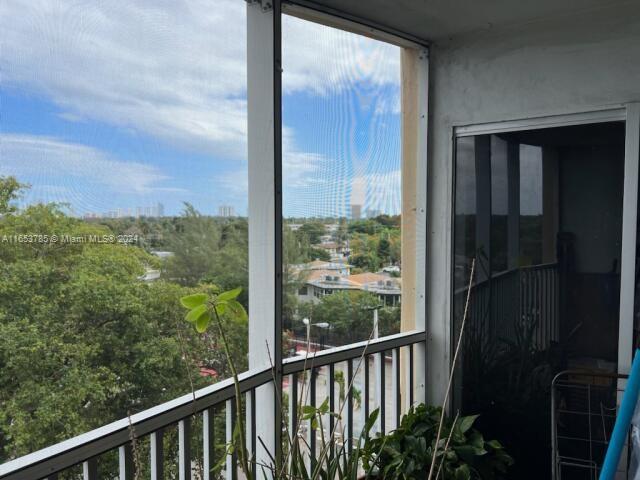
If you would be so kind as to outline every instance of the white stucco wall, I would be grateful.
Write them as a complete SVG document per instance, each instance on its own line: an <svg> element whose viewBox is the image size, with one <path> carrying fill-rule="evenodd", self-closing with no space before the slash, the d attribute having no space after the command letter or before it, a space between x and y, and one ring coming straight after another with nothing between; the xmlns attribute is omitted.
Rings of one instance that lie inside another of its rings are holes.
<svg viewBox="0 0 640 480"><path fill-rule="evenodd" d="M429 146L427 268L427 329L429 336L427 347L427 395L430 402L442 402L450 360L449 299L451 256L452 132L453 126L586 111L607 106L640 100L640 7L637 3L611 12L599 12L481 32L462 38L449 39L432 45L430 52L430 115Z"/></svg>

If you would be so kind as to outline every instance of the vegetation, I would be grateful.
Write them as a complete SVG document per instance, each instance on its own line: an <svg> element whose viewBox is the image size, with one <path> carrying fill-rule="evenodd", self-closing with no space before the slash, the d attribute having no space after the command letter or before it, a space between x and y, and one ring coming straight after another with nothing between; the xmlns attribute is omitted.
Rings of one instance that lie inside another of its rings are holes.
<svg viewBox="0 0 640 480"><path fill-rule="evenodd" d="M16 202L29 187L12 177L0 177L0 339L0 462L20 456L152 406L232 374L219 334L198 335L185 325L178 299L193 294L214 295L240 286L237 301L244 309L248 309L248 227L246 218L220 218L203 215L187 203L181 216L156 218L79 219L71 215L64 204L35 204L19 209ZM372 295L361 292L326 297L313 309L297 302L299 280L290 277L285 267L285 315L295 325L304 314L312 316L314 322L331 322L335 338L363 340L372 326L371 307L378 302ZM295 231L285 227L284 238L285 261L289 265L329 259L327 252L315 246L329 220L315 220ZM355 227L342 219L334 237L340 242L357 234L356 247L367 245L369 232L377 239L387 234L391 245L381 244L380 253L393 259L396 217L363 221ZM239 372L247 367L247 321L228 323L226 330L230 353ZM397 308L380 310L381 334L398 331L399 312ZM149 270L160 270L160 279L150 282L141 280ZM171 252L170 257L162 259L152 253L157 250ZM133 242L118 242L119 234L136 238ZM201 376L203 366L211 376ZM327 345L335 340L327 336Z"/></svg>
<svg viewBox="0 0 640 480"><path fill-rule="evenodd" d="M320 335L324 335L324 343L334 345L341 345L366 340L373 328L373 309L380 306L380 301L374 294L364 291L347 290L335 292L330 295L323 296L318 303L301 303L298 307L298 315L302 318L309 318L312 323L327 322L330 326L329 332L317 331L311 333L313 340L317 342ZM379 311L379 335L384 336L399 332L400 324L400 307L381 307Z"/></svg>
<svg viewBox="0 0 640 480"><path fill-rule="evenodd" d="M228 374L227 362L213 345L184 327L178 299L203 287L192 288L165 280L148 283L139 280L146 268L159 266L159 259L138 247L119 243L71 242L62 239L114 234L107 226L87 222L68 216L61 205L33 205L19 212L13 203L24 187L11 178L0 180L0 279L0 447L0 462L25 454L190 391L192 381L196 388L207 383L199 374L199 366L211 367L222 377ZM246 327L238 326L230 331L235 347L233 354L239 367L246 364ZM48 239L31 237L46 232Z"/></svg>
<svg viewBox="0 0 640 480"><path fill-rule="evenodd" d="M441 408L422 405L411 408L407 414L403 416L399 428L387 435L368 438L362 452L364 468L377 477L392 480L426 479L435 453L436 461L436 478L447 480L458 480L481 479L488 480L506 478L508 467L513 464L513 460L504 450L501 444L495 440L486 441L480 432L472 428L477 416L446 418L442 427L442 436L438 442L438 430L442 412Z"/></svg>
<svg viewBox="0 0 640 480"><path fill-rule="evenodd" d="M342 423L342 412L348 395L352 392L356 396L356 391L353 387L353 379L348 379L348 386L342 373L336 380L339 385L339 405L336 412L330 412L328 398L318 407L304 404L306 383L304 382L295 406L298 420L292 431L285 429L284 449L286 453L280 462L274 459L273 452L269 452L272 460L272 464L260 464L249 450L245 434L244 415L237 415L232 438L227 447L227 455L236 454L238 459L238 465L247 480L270 477L283 480L305 479L310 480L327 480L336 479L355 480L359 478L361 462L361 451L377 418L377 410L368 418L351 453L347 442L340 442L337 438L345 438L345 432ZM183 297L180 302L188 311L184 319L193 324L197 332L207 336L210 324L215 325L215 330L221 339L234 378L236 410L240 412L243 406L239 379L230 350L231 346L225 332L231 322L242 322L246 320L246 314L242 306L236 300L242 289L237 288L229 291L206 294L200 293ZM300 433L302 422L307 422L320 439L320 452L313 451L305 440L301 440ZM328 416L332 416L337 420L332 430L325 422ZM216 474L220 474L225 460L224 458L214 468ZM287 416L287 405L282 401L281 406L283 418ZM364 353L359 363L365 359Z"/></svg>
<svg viewBox="0 0 640 480"><path fill-rule="evenodd" d="M343 479L356 480L364 472L366 478L378 478L394 480L410 480L427 477L432 463L436 465L436 477L445 480L497 479L506 478L508 468L514 463L497 440L486 441L480 432L472 428L477 416L446 418L440 408L421 405L412 408L404 415L398 428L389 434L372 437L370 432L377 419L377 410L368 418L350 454L345 442L339 442L336 438L344 438L344 434L336 436L335 430L329 431L324 421L329 415L337 418L334 429L341 424L342 410L349 391L353 389L352 379L345 379L343 373L339 379L339 405L336 412L329 411L329 400L325 399L319 407L305 405L304 385L296 405L300 422L308 422L320 441L320 452L311 451L299 435L300 423L290 432L286 429L285 456L281 464L259 465L249 451L244 433L244 415L237 416L232 440L227 448L227 454L236 453L241 471L247 479L255 479L269 471L275 479ZM246 320L244 309L236 300L241 291L237 288L226 292L192 294L181 299L181 303L188 311L185 319L194 325L196 332L206 335L211 323L222 340L225 353L232 370L236 392L235 398L237 411L242 411L242 397L237 373L225 333L231 322L242 322ZM216 468L219 474L222 467L222 461ZM287 414L283 405L283 418Z"/></svg>
<svg viewBox="0 0 640 480"><path fill-rule="evenodd" d="M399 264L401 251L399 217L391 217L383 215L373 219L361 220L348 225L351 233L350 247L351 251L350 261L358 271L367 271L376 272L386 266Z"/></svg>

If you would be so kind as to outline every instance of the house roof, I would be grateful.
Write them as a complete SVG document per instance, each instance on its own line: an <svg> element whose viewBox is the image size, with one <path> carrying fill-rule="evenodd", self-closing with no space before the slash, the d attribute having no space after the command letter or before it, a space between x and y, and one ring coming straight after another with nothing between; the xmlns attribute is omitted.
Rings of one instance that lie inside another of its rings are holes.
<svg viewBox="0 0 640 480"><path fill-rule="evenodd" d="M334 276L335 274L336 273L332 270L320 269L316 270L312 270L308 272L305 278L306 281L309 282L324 278L324 277L329 276Z"/></svg>
<svg viewBox="0 0 640 480"><path fill-rule="evenodd" d="M345 261L340 261L343 259L336 259L331 261L315 260L304 264L300 264L292 266L293 269L298 271L317 270L342 270L351 266Z"/></svg>
<svg viewBox="0 0 640 480"><path fill-rule="evenodd" d="M349 275L347 278L351 281L361 285L382 281L387 281L390 277L386 275L376 273L368 272L362 272L364 273Z"/></svg>
<svg viewBox="0 0 640 480"><path fill-rule="evenodd" d="M325 268L330 262L325 261L316 259L318 260L311 261L304 265L307 267L312 269L315 268Z"/></svg>

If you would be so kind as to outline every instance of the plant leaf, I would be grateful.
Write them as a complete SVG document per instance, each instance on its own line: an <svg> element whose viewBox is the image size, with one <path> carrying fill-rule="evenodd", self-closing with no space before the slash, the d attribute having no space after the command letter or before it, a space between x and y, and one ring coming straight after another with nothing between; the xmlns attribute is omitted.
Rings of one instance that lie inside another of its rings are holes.
<svg viewBox="0 0 640 480"><path fill-rule="evenodd" d="M206 305L202 304L200 304L188 312L186 316L185 317L186 320L190 322L195 322L203 313L207 311L207 309Z"/></svg>
<svg viewBox="0 0 640 480"><path fill-rule="evenodd" d="M208 295L204 293L195 293L197 294L188 295L181 298L180 302L185 308L190 309L194 309L194 308L204 304L208 300Z"/></svg>
<svg viewBox="0 0 640 480"><path fill-rule="evenodd" d="M216 298L217 301L224 301L233 300L237 298L238 296L242 291L242 287L237 287L237 288L227 291L220 293Z"/></svg>
<svg viewBox="0 0 640 480"><path fill-rule="evenodd" d="M227 303L226 302L222 303L217 303L216 301L215 307L216 313L220 316L222 316L225 312L227 307Z"/></svg>
<svg viewBox="0 0 640 480"><path fill-rule="evenodd" d="M502 444L499 441L495 440L491 440L485 443L491 447L492 448L498 450L503 448Z"/></svg>
<svg viewBox="0 0 640 480"><path fill-rule="evenodd" d="M230 300L226 302L228 308L233 314L235 320L243 322L247 320L247 314L243 306L238 301L234 300Z"/></svg>
<svg viewBox="0 0 640 480"><path fill-rule="evenodd" d="M199 333L204 333L206 330L211 320L211 317L210 312L206 311L203 314L198 317L195 324L196 326L196 331Z"/></svg>
<svg viewBox="0 0 640 480"><path fill-rule="evenodd" d="M319 408L319 410L318 408L320 414L327 414L329 410L329 400L330 399L326 398L325 399Z"/></svg>
<svg viewBox="0 0 640 480"><path fill-rule="evenodd" d="M473 425L474 421L480 416L478 415L473 415L471 416L461 417L459 424L460 431L463 433L467 432Z"/></svg>
<svg viewBox="0 0 640 480"><path fill-rule="evenodd" d="M455 473L455 480L469 480L471 475L471 473L468 465L467 464L463 464L456 468Z"/></svg>

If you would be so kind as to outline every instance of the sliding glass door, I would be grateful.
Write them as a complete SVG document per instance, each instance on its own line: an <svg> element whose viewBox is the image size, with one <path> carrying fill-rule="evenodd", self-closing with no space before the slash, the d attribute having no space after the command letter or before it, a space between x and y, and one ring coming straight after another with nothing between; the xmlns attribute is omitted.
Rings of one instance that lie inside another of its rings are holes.
<svg viewBox="0 0 640 480"><path fill-rule="evenodd" d="M625 121L609 122L461 136L456 139L454 221L453 340L463 334L461 355L455 382L454 403L465 414L479 413L483 433L502 440L516 460L517 478L542 478L548 474L549 463L540 461L541 448L550 453L550 391L553 378L559 371L581 369L615 375L618 371L624 197L625 193ZM468 313L464 317L467 289L471 283ZM471 266L475 260L475 273L471 280ZM600 456L602 450L589 453Z"/></svg>

